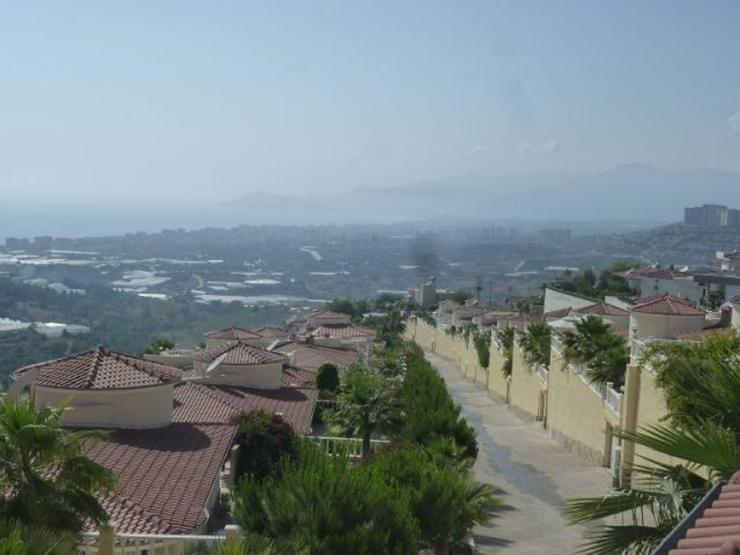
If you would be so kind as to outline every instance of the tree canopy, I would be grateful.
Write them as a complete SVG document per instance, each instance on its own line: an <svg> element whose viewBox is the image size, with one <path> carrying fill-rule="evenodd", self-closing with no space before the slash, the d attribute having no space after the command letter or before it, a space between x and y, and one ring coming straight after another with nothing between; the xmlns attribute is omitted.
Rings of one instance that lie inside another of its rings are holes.
<svg viewBox="0 0 740 555"><path fill-rule="evenodd" d="M83 442L98 440L100 433L64 430L60 426L60 417L65 407L49 407L36 410L27 402L19 402L3 399L0 403L0 488L8 493L0 499L0 517L21 521L26 526L51 529L76 534L81 532L86 521L99 525L107 523L108 518L96 495L111 490L115 484L115 478L108 470L85 456L82 451Z"/></svg>
<svg viewBox="0 0 740 555"><path fill-rule="evenodd" d="M614 334L609 323L594 315L590 315L575 323L575 330L566 332L561 335L564 346L564 357L567 362L586 365L586 375L593 381L600 383L613 382L617 387L623 385L626 367L629 361L629 350L625 339Z"/></svg>

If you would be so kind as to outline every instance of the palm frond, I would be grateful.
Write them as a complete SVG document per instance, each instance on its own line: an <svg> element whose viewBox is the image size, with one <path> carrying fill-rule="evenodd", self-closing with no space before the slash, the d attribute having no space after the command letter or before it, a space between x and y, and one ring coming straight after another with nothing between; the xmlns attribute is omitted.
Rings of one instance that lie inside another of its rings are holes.
<svg viewBox="0 0 740 555"><path fill-rule="evenodd" d="M655 503L659 501L659 493L647 490L633 489L626 489L622 490L614 490L605 496L589 498L576 498L568 501L563 513L571 524L597 520L635 510Z"/></svg>
<svg viewBox="0 0 740 555"><path fill-rule="evenodd" d="M576 552L582 555L619 555L625 553L636 555L646 555L652 552L654 548L662 539L678 522L664 522L655 527L641 525L603 526L586 533L587 542Z"/></svg>
<svg viewBox="0 0 740 555"><path fill-rule="evenodd" d="M734 432L708 422L698 423L689 429L676 429L661 425L647 427L635 432L620 432L614 433L623 439L628 440L666 455L709 468L712 479L728 479L740 465L740 445Z"/></svg>

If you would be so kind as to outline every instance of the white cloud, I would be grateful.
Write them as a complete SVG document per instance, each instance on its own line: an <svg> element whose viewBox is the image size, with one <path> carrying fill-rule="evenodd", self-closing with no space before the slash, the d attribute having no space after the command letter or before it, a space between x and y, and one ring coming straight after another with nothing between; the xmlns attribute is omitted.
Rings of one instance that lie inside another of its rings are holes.
<svg viewBox="0 0 740 555"><path fill-rule="evenodd" d="M484 146L480 145L475 145L469 150L468 155L469 158L473 159L482 157L486 152L486 150Z"/></svg>
<svg viewBox="0 0 740 555"><path fill-rule="evenodd" d="M740 134L740 112L736 112L728 117L726 121L730 135L736 135Z"/></svg>
<svg viewBox="0 0 740 555"><path fill-rule="evenodd" d="M524 142L520 144L517 150L517 154L524 157L533 156L547 156L555 154L560 150L560 143L555 140L550 140L542 143Z"/></svg>

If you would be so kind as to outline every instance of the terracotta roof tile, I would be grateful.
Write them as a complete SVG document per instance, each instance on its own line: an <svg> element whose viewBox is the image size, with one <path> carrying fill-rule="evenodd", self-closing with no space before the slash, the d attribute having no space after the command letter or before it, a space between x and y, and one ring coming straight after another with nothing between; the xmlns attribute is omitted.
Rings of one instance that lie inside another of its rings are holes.
<svg viewBox="0 0 740 555"><path fill-rule="evenodd" d="M315 337L338 338L374 337L376 336L376 332L373 330L365 327L352 324L345 325L323 325L311 331L310 334Z"/></svg>
<svg viewBox="0 0 740 555"><path fill-rule="evenodd" d="M735 473L728 483L721 486L715 499L709 499L711 505L703 510L693 524L677 543L674 549L669 550L669 555L719 555L725 553L736 553L740 548L740 473ZM723 551L724 546L729 549Z"/></svg>
<svg viewBox="0 0 740 555"><path fill-rule="evenodd" d="M351 317L346 314L332 311L324 310L318 310L310 313L307 316L308 319L316 320L327 319L325 320L343 319L347 319Z"/></svg>
<svg viewBox="0 0 740 555"><path fill-rule="evenodd" d="M605 302L598 303L577 309L577 312L583 314L595 314L611 316L628 316L629 312L623 309Z"/></svg>
<svg viewBox="0 0 740 555"><path fill-rule="evenodd" d="M263 338L272 339L282 339L288 337L288 332L280 328L272 327L263 327L251 330L258 335Z"/></svg>
<svg viewBox="0 0 740 555"><path fill-rule="evenodd" d="M690 302L668 294L664 294L650 299L634 306L632 312L651 314L656 314L686 316L696 316L705 315L704 311L696 307Z"/></svg>
<svg viewBox="0 0 740 555"><path fill-rule="evenodd" d="M570 315L573 310L572 306L571 307L564 308L550 311L543 314L543 317L547 319L549 318L556 319L562 318Z"/></svg>
<svg viewBox="0 0 740 555"><path fill-rule="evenodd" d="M222 329L206 333L205 337L212 339L237 341L241 340L258 339L263 337L251 330L234 326L230 326Z"/></svg>
<svg viewBox="0 0 740 555"><path fill-rule="evenodd" d="M117 430L104 440L84 447L85 454L114 473L119 479L119 489L113 496L100 500L119 533L189 533L206 522L205 507L214 482L218 478L220 468L229 453L237 427L229 425L206 425L181 423L150 430Z"/></svg>
<svg viewBox="0 0 740 555"><path fill-rule="evenodd" d="M289 387L312 386L315 382L317 371L291 366L287 366L284 370L282 375L281 382L284 387Z"/></svg>
<svg viewBox="0 0 740 555"><path fill-rule="evenodd" d="M68 389L123 389L150 386L178 381L182 378L182 373L179 369L147 360L118 353L101 348L84 352L71 356L42 363L20 369L16 373L21 374L32 368L39 369L35 384L43 386Z"/></svg>
<svg viewBox="0 0 740 555"><path fill-rule="evenodd" d="M227 423L243 412L264 411L270 413L282 413L284 419L299 433L305 433L309 431L318 394L318 390L311 388L285 387L275 390L268 390L209 385L190 382L176 386L173 413L173 422L204 423Z"/></svg>
<svg viewBox="0 0 740 555"><path fill-rule="evenodd" d="M314 345L297 342L292 342L276 347L274 351L290 357L290 364L294 367L316 371L321 366L326 363L331 363L340 368L345 368L351 364L359 361L359 354L351 350Z"/></svg>
<svg viewBox="0 0 740 555"><path fill-rule="evenodd" d="M212 362L223 356L220 364L235 365L251 365L266 364L283 361L285 360L285 356L278 353L269 351L240 342L230 342L197 352L193 355L193 359L202 362Z"/></svg>

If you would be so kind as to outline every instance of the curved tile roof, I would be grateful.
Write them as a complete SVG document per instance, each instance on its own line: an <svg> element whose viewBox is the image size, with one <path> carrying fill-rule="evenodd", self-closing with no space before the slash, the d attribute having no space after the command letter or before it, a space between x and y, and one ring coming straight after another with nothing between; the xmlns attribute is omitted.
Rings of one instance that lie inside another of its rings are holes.
<svg viewBox="0 0 740 555"><path fill-rule="evenodd" d="M234 326L233 326L209 332L205 334L205 337L212 339L229 340L240 341L238 340L258 339L262 337L261 335L250 330Z"/></svg>
<svg viewBox="0 0 740 555"><path fill-rule="evenodd" d="M119 486L113 494L99 500L119 533L166 533L175 534L190 533L204 525L207 519L206 507L214 482L218 479L220 467L229 455L236 429L234 425L175 423L167 427L148 430L117 430L101 441L83 446L84 454L112 471L119 479Z"/></svg>
<svg viewBox="0 0 740 555"><path fill-rule="evenodd" d="M650 299L636 305L632 309L633 312L649 314L673 315L682 316L700 316L706 313L688 301L679 298L669 294L664 294Z"/></svg>
<svg viewBox="0 0 740 555"><path fill-rule="evenodd" d="M310 335L317 337L340 338L369 337L375 337L376 333L374 330L352 324L346 324L344 325L323 325L311 331Z"/></svg>
<svg viewBox="0 0 740 555"><path fill-rule="evenodd" d="M66 389L97 390L129 389L175 382L182 379L182 372L176 368L111 351L104 347L20 369L19 374L31 368L38 369L38 375L35 381L36 385Z"/></svg>
<svg viewBox="0 0 740 555"><path fill-rule="evenodd" d="M280 413L296 432L303 434L309 431L318 395L318 389L307 387L284 387L274 390L211 385L188 382L177 386L175 392L173 410L173 422L197 424L222 424L230 422L243 412L263 411L271 414Z"/></svg>
<svg viewBox="0 0 740 555"><path fill-rule="evenodd" d="M351 350L295 342L291 342L277 347L273 351L286 355L291 355L290 364L297 368L315 371L325 363L331 363L335 365L339 368L344 368L360 360L359 353Z"/></svg>
<svg viewBox="0 0 740 555"><path fill-rule="evenodd" d="M230 342L197 352L193 355L193 359L198 361L210 363L222 357L218 364L237 365L250 365L267 364L287 360L284 355L239 342Z"/></svg>
<svg viewBox="0 0 740 555"><path fill-rule="evenodd" d="M577 313L588 314L595 314L611 316L628 316L629 312L623 309L605 302L601 302L581 308L577 309Z"/></svg>

